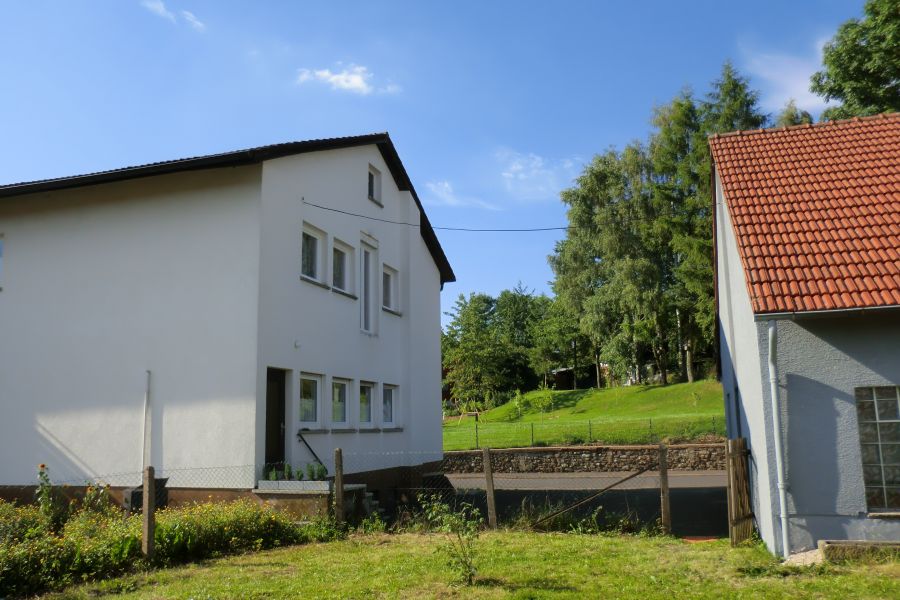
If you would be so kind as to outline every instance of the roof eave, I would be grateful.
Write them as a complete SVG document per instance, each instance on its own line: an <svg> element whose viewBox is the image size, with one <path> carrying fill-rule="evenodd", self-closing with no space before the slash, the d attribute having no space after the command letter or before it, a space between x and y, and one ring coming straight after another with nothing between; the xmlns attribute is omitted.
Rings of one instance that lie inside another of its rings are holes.
<svg viewBox="0 0 900 600"><path fill-rule="evenodd" d="M863 307L839 309L818 310L777 312L758 312L754 313L754 321L759 322L763 322L773 320L801 320L837 316L852 316L857 315L900 311L900 305L880 305L882 306Z"/></svg>

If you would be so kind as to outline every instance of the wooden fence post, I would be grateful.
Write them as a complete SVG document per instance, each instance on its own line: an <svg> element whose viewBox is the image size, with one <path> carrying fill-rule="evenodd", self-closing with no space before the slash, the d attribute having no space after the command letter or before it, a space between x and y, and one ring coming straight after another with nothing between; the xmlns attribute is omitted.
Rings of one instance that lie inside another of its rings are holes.
<svg viewBox="0 0 900 600"><path fill-rule="evenodd" d="M345 514L344 511L344 494L343 473L342 448L335 448L334 453L334 467L335 471L334 478L334 517L337 523L343 523Z"/></svg>
<svg viewBox="0 0 900 600"><path fill-rule="evenodd" d="M488 522L490 528L497 528L497 518L495 496L494 484L490 452L490 448L483 448L483 466L486 484L487 503L488 513Z"/></svg>
<svg viewBox="0 0 900 600"><path fill-rule="evenodd" d="M147 466L143 475L142 498L142 540L141 549L144 556L149 560L153 558L155 547L155 507L156 501L155 478L154 468L151 466Z"/></svg>
<svg viewBox="0 0 900 600"><path fill-rule="evenodd" d="M659 466L660 488L661 516L661 524L663 533L667 535L671 533L671 524L670 501L667 462L667 446L663 443L659 443Z"/></svg>

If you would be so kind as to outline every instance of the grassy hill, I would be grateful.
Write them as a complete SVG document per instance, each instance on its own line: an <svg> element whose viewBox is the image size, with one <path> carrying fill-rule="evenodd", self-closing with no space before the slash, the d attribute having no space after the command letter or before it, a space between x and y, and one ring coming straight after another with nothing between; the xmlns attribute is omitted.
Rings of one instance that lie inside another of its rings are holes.
<svg viewBox="0 0 900 600"><path fill-rule="evenodd" d="M711 434L724 435L724 412L721 386L717 381L705 380L688 384L637 386L614 388L559 391L533 391L523 395L520 403L511 402L480 414L477 426L474 417L451 417L445 421L443 431L445 451L489 446L497 448L519 446L585 443L609 443L614 444L655 443L662 440L679 441L696 439Z"/></svg>

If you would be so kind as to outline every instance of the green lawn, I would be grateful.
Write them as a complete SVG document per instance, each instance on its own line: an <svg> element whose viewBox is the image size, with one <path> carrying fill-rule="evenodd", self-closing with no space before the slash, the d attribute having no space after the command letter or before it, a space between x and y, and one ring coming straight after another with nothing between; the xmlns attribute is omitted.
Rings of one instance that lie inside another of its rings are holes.
<svg viewBox="0 0 900 600"><path fill-rule="evenodd" d="M663 439L689 440L710 434L724 435L724 412L721 386L717 381L705 380L699 382L658 386L634 386L614 388L543 392L535 391L525 394L520 410L511 402L480 414L478 423L477 447L504 447L582 443L601 443L622 444L655 443ZM474 417L450 418L443 423L444 450L457 450L476 448L476 430ZM541 410L541 401L549 394L553 404Z"/></svg>
<svg viewBox="0 0 900 600"><path fill-rule="evenodd" d="M636 598L642 600L682 598L900 598L900 563L784 569L760 546L731 549L726 540L690 544L672 538L509 532L484 533L477 543L478 576L474 587L462 587L452 584L453 575L436 551L444 538L440 534L356 535L345 541L306 545L215 560L202 564L148 572L74 588L47 598L86 599L118 592L122 598L526 598Z"/></svg>

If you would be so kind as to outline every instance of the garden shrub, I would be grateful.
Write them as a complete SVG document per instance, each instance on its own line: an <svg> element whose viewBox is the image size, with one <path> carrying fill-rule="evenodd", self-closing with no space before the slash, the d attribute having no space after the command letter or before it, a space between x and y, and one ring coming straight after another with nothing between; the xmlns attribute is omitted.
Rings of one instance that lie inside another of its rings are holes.
<svg viewBox="0 0 900 600"><path fill-rule="evenodd" d="M118 509L96 497L70 515L59 531L54 532L49 526L49 518L36 506L18 506L0 501L0 597L28 595L78 582L109 577L147 565L141 553L141 515L126 517ZM155 565L166 565L240 552L315 541L330 541L344 534L332 521L325 520L306 525L295 524L287 515L247 500L226 504L207 503L157 511Z"/></svg>

